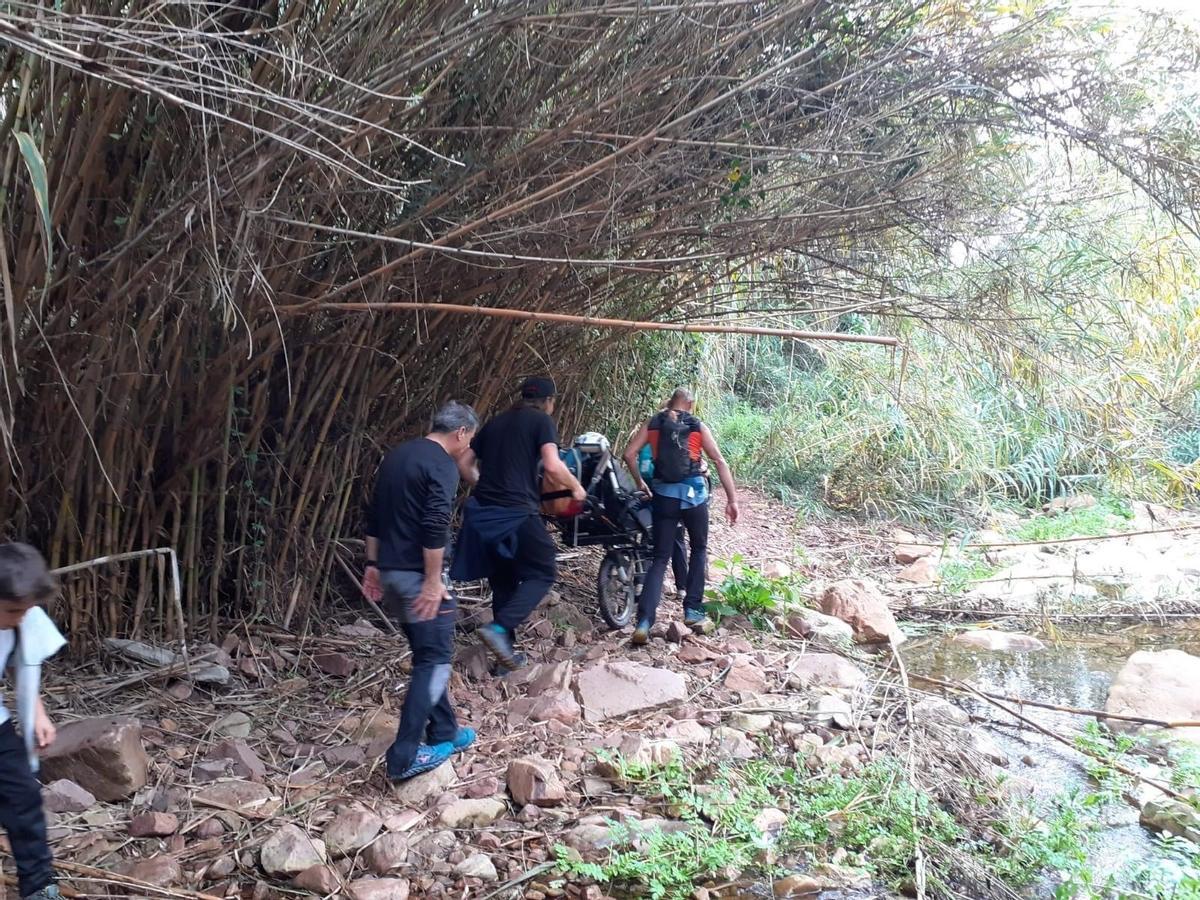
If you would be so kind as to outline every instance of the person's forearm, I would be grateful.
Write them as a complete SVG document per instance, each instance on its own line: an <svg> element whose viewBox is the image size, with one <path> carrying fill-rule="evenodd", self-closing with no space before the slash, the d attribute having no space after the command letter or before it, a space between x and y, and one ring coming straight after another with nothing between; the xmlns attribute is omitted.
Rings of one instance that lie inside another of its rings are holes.
<svg viewBox="0 0 1200 900"><path fill-rule="evenodd" d="M574 475L563 461L559 459L555 468L558 475L567 479L572 483L581 486L579 482Z"/></svg>
<svg viewBox="0 0 1200 900"><path fill-rule="evenodd" d="M638 457L636 453L625 453L624 459L628 471L634 480L636 485L641 488L645 487L644 480L638 462Z"/></svg>
<svg viewBox="0 0 1200 900"><path fill-rule="evenodd" d="M365 540L366 548L366 558L369 562L378 563L379 547L379 541L377 537L368 535Z"/></svg>
<svg viewBox="0 0 1200 900"><path fill-rule="evenodd" d="M725 493L728 502L736 502L737 498L737 490L732 473L727 463L722 461L717 464L718 477Z"/></svg>
<svg viewBox="0 0 1200 900"><path fill-rule="evenodd" d="M441 583L445 552L444 548L433 549L429 548L423 548L423 557L425 580L426 584Z"/></svg>

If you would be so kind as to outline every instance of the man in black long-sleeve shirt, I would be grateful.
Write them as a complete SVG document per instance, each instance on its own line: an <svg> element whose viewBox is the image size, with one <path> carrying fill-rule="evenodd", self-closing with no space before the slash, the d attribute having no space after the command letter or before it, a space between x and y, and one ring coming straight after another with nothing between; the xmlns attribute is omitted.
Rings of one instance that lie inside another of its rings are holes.
<svg viewBox="0 0 1200 900"><path fill-rule="evenodd" d="M385 766L389 779L403 780L438 767L455 752L466 749L474 740L474 730L458 726L447 689L451 671L456 605L443 577L444 556L449 537L452 506L460 478L459 464L478 428L478 419L472 408L452 401L437 411L430 434L395 447L385 458L380 467L367 516L367 565L363 583L364 595L373 603L385 597L393 613L399 617L412 650L412 672L395 741L388 751Z"/></svg>

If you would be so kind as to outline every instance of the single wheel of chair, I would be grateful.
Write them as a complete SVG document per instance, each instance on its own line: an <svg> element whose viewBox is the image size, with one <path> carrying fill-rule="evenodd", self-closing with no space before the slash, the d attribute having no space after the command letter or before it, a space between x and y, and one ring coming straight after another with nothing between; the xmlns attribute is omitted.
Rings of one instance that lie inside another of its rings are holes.
<svg viewBox="0 0 1200 900"><path fill-rule="evenodd" d="M605 555L600 565L597 582L597 595L601 616L611 629L621 629L632 621L637 603L638 583L633 555L624 551L612 550Z"/></svg>

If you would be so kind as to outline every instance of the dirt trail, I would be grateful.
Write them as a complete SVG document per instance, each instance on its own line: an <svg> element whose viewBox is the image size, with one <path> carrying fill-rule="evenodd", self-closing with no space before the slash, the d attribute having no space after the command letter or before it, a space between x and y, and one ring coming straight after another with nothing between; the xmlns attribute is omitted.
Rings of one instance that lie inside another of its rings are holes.
<svg viewBox="0 0 1200 900"><path fill-rule="evenodd" d="M117 714L138 719L150 760L147 783L119 802L60 803L51 828L58 858L76 866L68 885L91 896L125 892L141 896L271 897L303 894L357 897L602 897L599 885L555 883L548 869L560 841L588 856L602 854L608 820L662 822L665 814L596 769L596 751L612 747L633 758L653 756L666 738L693 764L803 749L817 767L853 769L889 744L885 713L864 699L861 670L790 636L764 634L732 621L707 636L695 636L672 621L680 615L678 600L666 600L650 646L632 649L625 634L602 631L594 607L595 556L585 552L566 561L561 585L527 626L520 641L532 665L506 678L495 678L471 632L491 616L480 591L464 590L457 661L451 688L463 722L478 730L478 743L443 768L394 793L384 782L380 756L392 738L409 664L404 642L351 610L321 634L295 635L245 624L229 632L220 648L206 649L233 674L229 686L213 688L153 679L112 690L144 667L110 655L68 675L60 668L50 678L49 705L60 721ZM796 528L794 512L760 495L745 492L742 522L732 529L714 514L713 556L742 555L749 564L783 561L821 579L845 572L848 558L882 564L885 544L874 534L829 528ZM827 697L854 699L853 714L814 718L813 704ZM348 817L371 834L349 851L340 848ZM120 873L144 886L120 888L80 865ZM533 755L533 770L510 772L510 763ZM146 811L164 815L157 829L147 822ZM771 715L745 716L743 709L772 710Z"/></svg>

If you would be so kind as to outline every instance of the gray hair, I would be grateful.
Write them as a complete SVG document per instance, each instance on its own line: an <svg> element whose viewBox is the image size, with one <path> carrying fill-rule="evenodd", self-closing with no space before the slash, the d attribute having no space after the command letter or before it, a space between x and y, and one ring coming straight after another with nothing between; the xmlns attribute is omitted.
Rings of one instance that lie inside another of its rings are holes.
<svg viewBox="0 0 1200 900"><path fill-rule="evenodd" d="M694 397L693 392L686 388L680 387L675 390L671 396L668 406L672 406L678 402L689 404L694 402Z"/></svg>
<svg viewBox="0 0 1200 900"><path fill-rule="evenodd" d="M435 414L432 421L432 430L437 433L447 434L452 433L460 429L465 429L468 433L477 431L479 427L479 420L475 411L468 405L453 400L444 404Z"/></svg>

